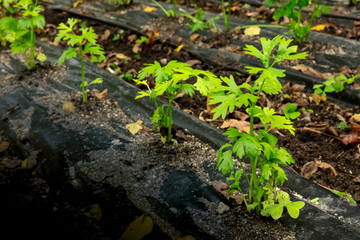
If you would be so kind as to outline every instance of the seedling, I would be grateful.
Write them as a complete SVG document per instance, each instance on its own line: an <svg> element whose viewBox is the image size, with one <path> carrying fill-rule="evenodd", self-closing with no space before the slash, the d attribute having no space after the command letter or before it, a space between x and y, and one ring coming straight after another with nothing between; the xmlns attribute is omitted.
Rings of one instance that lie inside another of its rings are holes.
<svg viewBox="0 0 360 240"><path fill-rule="evenodd" d="M125 32L124 31L123 29L119 29L117 32L117 33L114 34L113 41L118 41L120 39L120 35Z"/></svg>
<svg viewBox="0 0 360 240"><path fill-rule="evenodd" d="M108 0L109 3L113 3L117 4L118 7L123 5L127 5L131 3L133 1L131 0Z"/></svg>
<svg viewBox="0 0 360 240"><path fill-rule="evenodd" d="M131 73L127 72L125 73L120 75L119 77L124 79L124 78L130 81L133 79L133 75Z"/></svg>
<svg viewBox="0 0 360 240"><path fill-rule="evenodd" d="M214 17L216 18L212 18L207 21L205 21L205 17L203 9L198 9L198 10L196 18L191 15L186 13L183 13L178 15L184 16L188 18L192 21L191 23L187 24L191 29L192 32L195 32L196 30L200 30L209 29L207 28L213 29L216 33L217 29L216 24L215 25L214 19L218 19L220 17L218 16Z"/></svg>
<svg viewBox="0 0 360 240"><path fill-rule="evenodd" d="M344 74L340 74L337 76L332 76L322 84L317 84L313 86L314 92L315 93L321 95L322 97L326 97L326 94L334 92L338 93L343 91L344 89L344 85L347 84L352 84L356 78L360 77L360 73L350 78L347 78Z"/></svg>
<svg viewBox="0 0 360 240"><path fill-rule="evenodd" d="M287 102L287 107L283 109L283 113L286 118L290 120L293 120L299 117L301 113L300 112L296 112L297 106L296 104L288 103Z"/></svg>
<svg viewBox="0 0 360 240"><path fill-rule="evenodd" d="M42 7L37 5L37 1L33 2L32 0L20 0L15 6L22 11L22 17L18 19L11 17L6 18L2 20L0 30L2 37L2 44L6 44L6 42L10 42L11 52L13 54L24 54L25 59L27 67L30 70L35 67L35 59L36 57L41 61L47 60L44 54L37 54L35 51L35 28L43 28L45 24L44 16L40 14Z"/></svg>
<svg viewBox="0 0 360 240"><path fill-rule="evenodd" d="M222 3L222 7L224 19L225 29L227 32L229 29L229 25L231 14L231 0L228 0L228 8L226 12L226 8L224 0L222 0L221 3Z"/></svg>
<svg viewBox="0 0 360 240"><path fill-rule="evenodd" d="M158 128L167 130L165 135L160 137L164 143L169 142L173 140L172 129L173 122L172 115L172 104L177 96L182 91L191 97L193 96L194 90L198 90L201 94L206 95L210 89L220 84L220 80L213 74L207 71L192 69L188 64L179 62L172 60L166 66L162 67L159 62L156 61L152 64L145 64L146 66L138 73L138 78L133 80L139 85L145 85L148 89L148 91L140 91L136 99L144 97L149 97L150 100L154 102L156 109L151 120L154 123L153 130ZM157 101L157 96L166 95L168 103L165 111L164 105L159 105ZM145 78L149 75L155 78L155 86L152 90ZM195 76L197 80L195 84L186 83L186 81Z"/></svg>
<svg viewBox="0 0 360 240"><path fill-rule="evenodd" d="M306 204L303 202L292 202L288 194L277 188L277 184L282 184L287 178L284 171L279 165L288 165L294 162L291 156L285 149L276 147L278 139L268 132L272 129L285 129L294 135L294 128L291 121L283 116L275 114L275 110L270 108L257 106L257 102L262 92L272 95L277 94L282 92L282 86L278 79L280 77L285 77L285 70L275 69L273 64L286 60L304 59L308 54L306 53L300 53L296 54L297 46L289 46L292 40L287 40L280 35L271 40L260 39L262 47L262 52L251 45L246 45L247 54L251 55L260 59L265 67L246 67L248 74L256 74L261 73L258 79L254 81L253 85L246 83L239 85L236 84L232 76L222 78L224 85L211 89L209 104L218 104L212 111L215 119L219 117L225 118L228 113L232 113L236 108L247 107L246 111L250 116L250 133L239 132L236 128L229 128L225 134L230 138L230 142L222 146L218 152L218 168L224 175L229 174L228 181L234 181L230 186L230 193L237 189L241 194L248 211L255 209L260 212L264 216L271 216L277 220L282 214L285 207L291 217L296 218L299 216L299 210ZM247 199L239 185L242 176L244 175L249 186L249 193ZM254 118L258 118L265 128L255 133L254 126ZM250 159L251 172L251 176L248 175L242 160L246 158ZM240 169L235 169L235 162L233 158L234 153L240 165ZM272 53L276 46L279 46L275 57L271 57ZM260 170L259 176L257 173L257 166Z"/></svg>
<svg viewBox="0 0 360 240"><path fill-rule="evenodd" d="M343 130L347 127L347 123L344 121L342 121L338 123L337 127L338 127L342 130Z"/></svg>
<svg viewBox="0 0 360 240"><path fill-rule="evenodd" d="M144 44L142 43L147 44L149 43L149 38L145 36L141 36L141 38L136 40L136 43L140 44Z"/></svg>
<svg viewBox="0 0 360 240"><path fill-rule="evenodd" d="M152 2L156 4L167 16L167 17L176 16L177 16L177 7L176 0L173 0L173 10L168 10L170 11L165 10L164 7L155 0L152 0Z"/></svg>
<svg viewBox="0 0 360 240"><path fill-rule="evenodd" d="M62 65L66 59L74 58L78 55L80 56L81 68L82 83L81 84L83 96L83 103L87 102L87 94L88 86L93 84L102 83L102 79L98 78L93 81L89 83L85 81L84 66L84 57L86 53L91 54L91 62L101 62L106 60L103 50L96 42L97 36L93 29L82 25L80 29L81 33L82 34L78 35L75 29L75 25L77 24L77 20L72 18L68 18L66 26L64 23L60 23L58 27L59 32L54 41L59 41L63 40L67 41L67 44L72 46L65 50L58 60L58 66ZM76 44L78 49L74 48ZM82 45L85 43L85 46Z"/></svg>
<svg viewBox="0 0 360 240"><path fill-rule="evenodd" d="M352 204L356 206L357 204L357 203L350 194L349 194L335 190L334 188L332 191L332 192L340 197L344 198L350 202Z"/></svg>
<svg viewBox="0 0 360 240"><path fill-rule="evenodd" d="M286 17L290 20L288 26L295 38L299 43L307 42L308 36L310 32L314 19L321 17L323 13L329 12L332 8L319 4L320 0L313 0L315 1L307 0L289 0L284 3L279 7L276 8L273 17L276 21L282 18L282 17ZM311 3L313 3L313 8L309 22L302 21L302 9L308 6ZM265 0L265 4L268 8L276 3L280 2L280 0Z"/></svg>

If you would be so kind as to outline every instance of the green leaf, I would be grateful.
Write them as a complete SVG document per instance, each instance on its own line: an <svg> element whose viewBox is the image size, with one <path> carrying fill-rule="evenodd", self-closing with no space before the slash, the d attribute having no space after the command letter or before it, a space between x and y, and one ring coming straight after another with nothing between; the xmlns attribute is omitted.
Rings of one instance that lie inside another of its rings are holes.
<svg viewBox="0 0 360 240"><path fill-rule="evenodd" d="M65 50L59 58L58 61L58 66L61 66L64 62L65 60L69 59L74 58L76 57L78 53L77 53L76 49L72 48L67 48L69 49Z"/></svg>
<svg viewBox="0 0 360 240"><path fill-rule="evenodd" d="M299 217L299 215L300 209L304 207L305 205L305 203L300 201L296 201L298 202L291 202L291 203L286 205L287 210L290 216L295 219Z"/></svg>
<svg viewBox="0 0 360 240"><path fill-rule="evenodd" d="M269 210L272 218L276 220L280 218L282 216L284 208L284 206L280 204L274 204Z"/></svg>

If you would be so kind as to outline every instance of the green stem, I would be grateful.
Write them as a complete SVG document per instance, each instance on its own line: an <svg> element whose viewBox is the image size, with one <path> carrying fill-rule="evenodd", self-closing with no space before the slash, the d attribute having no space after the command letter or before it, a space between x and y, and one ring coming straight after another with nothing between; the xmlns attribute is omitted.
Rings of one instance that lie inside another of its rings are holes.
<svg viewBox="0 0 360 240"><path fill-rule="evenodd" d="M224 18L225 30L227 31L229 30L229 26L228 22L226 9L225 7L224 0L222 0L222 7Z"/></svg>
<svg viewBox="0 0 360 240"><path fill-rule="evenodd" d="M30 54L28 61L27 60L28 68L29 70L34 68L35 64L35 33L33 24L31 24L30 31L31 40L30 51L29 56Z"/></svg>
<svg viewBox="0 0 360 240"><path fill-rule="evenodd" d="M87 101L87 93L85 87L85 83L84 66L83 54L82 43L80 42L78 43L79 47L79 52L81 64L81 70L82 82L81 87L82 85L83 101L85 104Z"/></svg>
<svg viewBox="0 0 360 240"><path fill-rule="evenodd" d="M173 0L174 10L174 16L178 15L177 14L177 5L176 7L177 3L176 5L176 0Z"/></svg>

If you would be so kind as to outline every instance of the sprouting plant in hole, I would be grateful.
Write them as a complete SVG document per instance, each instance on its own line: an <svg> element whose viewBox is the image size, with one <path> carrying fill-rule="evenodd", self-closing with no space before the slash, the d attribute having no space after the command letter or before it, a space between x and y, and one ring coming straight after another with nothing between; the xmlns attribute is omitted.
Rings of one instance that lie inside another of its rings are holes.
<svg viewBox="0 0 360 240"><path fill-rule="evenodd" d="M120 78L124 78L130 81L133 79L133 74L129 73L130 72L126 72L123 74L119 75Z"/></svg>
<svg viewBox="0 0 360 240"><path fill-rule="evenodd" d="M56 37L54 41L59 41L63 40L68 42L66 43L71 46L66 50L63 53L58 60L58 66L62 65L66 59L75 58L78 54L80 58L82 83L81 84L83 96L83 103L87 102L87 90L89 85L95 84L102 83L102 79L98 78L93 81L89 83L85 81L84 64L84 57L86 53L91 54L91 62L101 62L106 60L103 50L96 42L97 36L93 29L86 27L84 23L80 28L81 35L75 29L75 25L77 24L77 20L70 17L67 21L67 25L61 22L58 27L59 32ZM73 46L77 45L77 49Z"/></svg>
<svg viewBox="0 0 360 240"><path fill-rule="evenodd" d="M276 69L272 66L277 63L286 60L304 59L308 53L296 53L297 49L297 45L289 46L292 40L287 40L281 36L276 36L273 40L267 40L261 37L262 52L251 45L246 45L247 54L251 55L260 59L265 67L246 67L248 74L257 74L261 73L258 79L251 84L245 82L240 85L236 84L233 77L222 77L223 85L210 90L210 102L208 103L218 105L212 110L215 119L221 116L224 119L228 113L232 113L237 107L246 107L246 111L250 116L250 133L239 132L236 128L229 128L225 134L230 138L230 142L222 146L218 152L218 169L224 174L230 174L227 181L235 181L230 186L230 193L237 189L241 194L248 211L255 209L260 212L263 216L272 216L275 220L281 217L285 207L291 217L296 218L299 216L299 210L305 205L302 201L294 202L291 201L288 193L278 189L277 185L283 183L287 178L284 171L279 165L288 165L294 162L289 153L283 148L277 148L276 146L278 139L268 131L275 128L287 130L294 135L294 129L291 121L283 116L275 114L275 110L270 108L257 106L258 100L262 92L269 94L277 94L282 92L282 86L278 79L280 77L285 77L285 70ZM247 199L239 184L242 177L245 177L249 187L249 192ZM254 123L254 118L258 118L265 128L255 132ZM249 177L242 159L246 158L250 160L251 172ZM240 169L235 169L234 153L240 165ZM275 57L271 57L276 46L278 49ZM257 173L257 166L260 170L259 176Z"/></svg>
<svg viewBox="0 0 360 240"><path fill-rule="evenodd" d="M149 38L145 36L141 36L141 38L136 40L136 43L140 44L144 44L142 43L147 44L148 44L149 40Z"/></svg>
<svg viewBox="0 0 360 240"><path fill-rule="evenodd" d="M224 18L225 30L228 31L229 29L229 25L231 14L231 0L228 0L228 2L227 11L226 8L224 0L221 0L223 14Z"/></svg>
<svg viewBox="0 0 360 240"><path fill-rule="evenodd" d="M301 113L296 111L297 107L297 104L287 103L287 104L286 108L283 109L283 113L286 118L290 120L292 120L298 118L301 114Z"/></svg>
<svg viewBox="0 0 360 240"><path fill-rule="evenodd" d="M160 4L155 0L152 0L152 2L156 4L167 16L167 17L176 16L177 16L177 5L176 0L173 0L173 10L168 10L168 11Z"/></svg>
<svg viewBox="0 0 360 240"><path fill-rule="evenodd" d="M344 121L342 121L338 123L337 126L339 129L343 130L347 127L347 123Z"/></svg>
<svg viewBox="0 0 360 240"><path fill-rule="evenodd" d="M11 52L13 54L22 54L24 55L27 67L29 70L35 68L35 58L41 61L46 60L46 56L40 53L36 53L35 48L35 41L36 37L35 32L35 28L43 28L45 24L45 20L44 16L40 14L42 7L37 5L37 1L33 2L32 0L21 0L15 5L14 5L17 9L21 10L22 16L20 19L9 17L1 21L2 25L1 24L0 30L2 37L2 43L10 42Z"/></svg>
<svg viewBox="0 0 360 240"><path fill-rule="evenodd" d="M343 192L338 191L334 189L333 188L332 192L340 197L341 197L348 200L350 203L356 206L357 204L357 203L350 194Z"/></svg>
<svg viewBox="0 0 360 240"><path fill-rule="evenodd" d="M120 35L124 33L124 30L122 29L120 29L114 34L113 41L118 41L120 39Z"/></svg>
<svg viewBox="0 0 360 240"><path fill-rule="evenodd" d="M187 24L190 28L192 32L195 32L197 30L202 30L210 28L216 32L217 31L217 27L214 21L214 19L218 19L220 17L218 16L217 16L208 20L209 21L205 21L205 15L203 9L199 8L201 9L198 9L196 17L194 17L191 15L187 13L181 13L178 15L184 16L188 18L192 21L191 23Z"/></svg>
<svg viewBox="0 0 360 240"><path fill-rule="evenodd" d="M282 18L282 17L286 17L290 20L288 26L295 38L295 40L301 43L307 42L308 36L310 32L314 19L321 17L323 13L329 12L332 9L321 4L320 5L320 0L313 0L315 1L307 0L288 0L278 7L275 10L273 17L276 21ZM303 21L302 18L303 8L307 7L311 3L313 4L313 8L311 12L310 21ZM265 6L269 7L281 1L279 0L265 0Z"/></svg>
<svg viewBox="0 0 360 240"><path fill-rule="evenodd" d="M220 80L215 75L210 72L201 70L193 69L187 64L172 60L166 65L162 67L159 62L156 61L152 64L145 64L146 66L139 73L137 79L133 80L139 85L144 85L149 89L146 91L139 91L139 94L136 98L148 97L155 105L156 109L151 119L154 124L153 129L155 130L158 128L166 130L166 134L160 138L165 143L173 140L172 129L173 122L172 115L172 104L180 92L182 91L191 97L193 96L195 90L199 91L202 95L206 95L210 89L220 84ZM160 105L157 100L157 96L166 95L167 99L166 111L164 105ZM146 78L149 75L155 78L155 87L151 89ZM193 77L197 78L194 84L187 83L187 80Z"/></svg>
<svg viewBox="0 0 360 240"><path fill-rule="evenodd" d="M334 75L332 76L322 84L317 84L313 85L314 93L321 95L322 97L326 97L326 94L334 92L338 93L343 91L344 89L344 85L346 84L350 85L354 82L356 78L360 77L360 73L350 78L348 78L343 74L339 74L339 75L335 77Z"/></svg>

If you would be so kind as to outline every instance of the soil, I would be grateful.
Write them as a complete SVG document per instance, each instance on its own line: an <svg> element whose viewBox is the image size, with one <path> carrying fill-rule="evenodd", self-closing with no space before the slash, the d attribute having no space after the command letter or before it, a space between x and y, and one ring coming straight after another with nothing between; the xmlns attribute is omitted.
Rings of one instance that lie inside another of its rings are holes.
<svg viewBox="0 0 360 240"><path fill-rule="evenodd" d="M168 177L164 169L166 165L179 169L191 168L210 186L212 182L205 169L211 167L216 168L216 151L199 141L186 131L178 130L175 138L179 145L169 145L163 146L159 139L159 133L154 133L148 128L144 127L140 134L135 136L135 140L127 146L131 156L123 156L120 149L90 152L90 161L81 161L70 164L69 177L74 167L86 176L92 176L91 180L100 192L105 189L117 196L127 196L131 201L119 203L116 207L123 212L125 208L134 215L141 216L137 209L141 206L145 213L149 208L149 201L143 201L144 198L157 198L163 180ZM279 140L279 146L284 147L294 158L295 164L290 167L299 174L304 174L303 166L317 160L326 163L335 169L336 177L329 167L320 167L310 175L310 179L323 187L351 194L356 201L360 202L360 145L356 142L344 145L343 138L354 132L351 127L356 126L350 120L355 114L359 114L358 107L337 105L329 102L316 103L309 101L311 90L304 85L288 84L284 86L284 94L278 97L262 96L262 106L270 106L281 112L286 102L295 102L301 107L314 110L311 114L303 110L301 117L294 120L295 137L286 132L275 132ZM100 199L99 195L82 190L77 192L70 187L59 197L50 196L48 185L34 164L27 168L19 167L26 159L36 159L37 152L27 153L20 152L12 141L2 136L0 143L5 144L10 143L6 150L1 152L1 172L0 185L5 197L0 204L16 236L16 227L20 226L30 232L34 231L35 227L32 216L39 214L43 220L38 223L45 227L58 232L57 224L78 233L78 239L107 239L119 238L129 222L121 216L114 215L112 209L103 209L103 218L99 220L87 214ZM113 40L114 35L121 29L92 20L82 19L99 34L99 44L104 47L107 57L107 63L98 65L118 75L128 72L135 77L142 68L144 63L152 63L155 59L163 63L172 60L187 62L194 68L209 70L219 76L235 76L237 82L245 82L248 76L242 76L231 70L197 59L184 50L177 53L176 48L170 41L155 40L152 45L143 46L138 57L134 53L135 40L141 38L138 33L124 29L117 41ZM91 104L84 106L81 102L81 93L72 93L38 97L33 100L48 109L49 119L68 129L81 131L89 126L102 124L108 131L118 134L109 118L121 118L121 123L132 123L112 99L97 98L94 91L88 100ZM237 222L235 214L217 215L217 206L209 204L207 216L199 215L209 233L219 239L232 239L241 232L241 238L262 239L264 235L258 231L259 225L250 228ZM59 80L66 70L52 65L39 64L34 72L25 71L2 79L2 95L21 85L33 88L46 89L46 76ZM242 109L238 109L224 120L213 121L207 110L206 97L195 95L192 99L185 95L175 100L175 106L221 129L223 122L230 119L240 120ZM294 233L283 228L279 223L260 217L256 214L247 214L242 205L238 206L233 202L232 208L246 217L243 221L259 222L266 230L266 234L278 239L295 239ZM40 39L66 48L64 43L53 43L57 25L72 16L67 13L55 11L46 7L44 13L47 25L44 30L37 34ZM155 229L148 239L165 239L165 235L174 239L181 237L183 233L162 220L161 216L148 212L156 224ZM216 48L227 47L229 35L216 35L218 41L206 40ZM222 11L209 1L196 1L197 6L216 12ZM70 101L76 109L75 114L67 114L61 109L65 100ZM343 36L358 40L358 35L348 35L354 30L341 30ZM219 229L224 223L234 223L226 231ZM72 178L71 186L81 185L80 179ZM344 130L337 126L342 120L348 124ZM19 129L26 129L26 122L18 121ZM20 221L16 217L17 213L28 217ZM20 134L22 141L26 141L26 130ZM2 53L8 56L9 49L1 48ZM163 156L163 163L159 165L158 155ZM236 14L243 16L247 14L239 10ZM116 162L105 162L106 156ZM212 224L208 219L216 219L216 225ZM88 199L85 203L80 201L84 196ZM193 1L183 1L189 6ZM116 57L118 53L127 57ZM122 138L131 138L122 134ZM100 172L97 168L102 164ZM210 203L204 200L205 205Z"/></svg>

